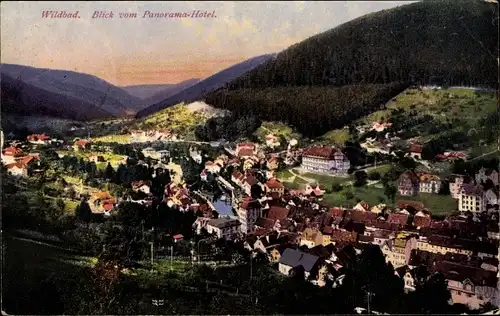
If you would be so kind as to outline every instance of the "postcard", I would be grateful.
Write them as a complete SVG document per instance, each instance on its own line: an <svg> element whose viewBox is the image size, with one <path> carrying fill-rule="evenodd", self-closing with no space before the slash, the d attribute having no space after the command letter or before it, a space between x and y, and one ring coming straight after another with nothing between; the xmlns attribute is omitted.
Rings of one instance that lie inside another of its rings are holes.
<svg viewBox="0 0 500 316"><path fill-rule="evenodd" d="M497 0L407 1L52 1L42 2L12 1L0 3L1 187L1 315L105 315L109 314L150 315L398 314L499 314L500 205L499 8Z"/></svg>

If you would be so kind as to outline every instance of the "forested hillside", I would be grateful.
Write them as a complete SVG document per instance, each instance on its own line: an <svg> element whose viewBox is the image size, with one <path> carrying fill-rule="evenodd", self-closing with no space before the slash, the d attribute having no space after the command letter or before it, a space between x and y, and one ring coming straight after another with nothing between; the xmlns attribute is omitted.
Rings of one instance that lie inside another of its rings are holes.
<svg viewBox="0 0 500 316"><path fill-rule="evenodd" d="M333 87L351 85L349 89L367 107L376 107L383 96L389 100L392 96L378 93L365 95L363 90L372 91L366 84L385 84L399 82L390 86L437 83L447 85L482 86L495 86L497 81L498 29L498 5L477 0L439 1L424 1L366 15L292 46L271 60L229 83L227 87L222 88L207 96L207 103L215 106L232 110L248 111L250 106L257 115L264 115L265 119L280 120L294 125L306 134L317 135L356 116L349 108L358 109L358 105L350 105L351 100L338 95ZM272 109L258 105L263 102ZM290 111L281 111L286 107Z"/></svg>
<svg viewBox="0 0 500 316"><path fill-rule="evenodd" d="M295 126L306 136L314 136L334 128L342 127L347 122L368 114L381 108L388 99L404 90L407 85L400 83L374 85L370 84L336 87L310 87L306 86L292 87L249 88L214 94L207 98L207 103L223 105L223 107L240 115L252 114L256 115L262 120L281 120Z"/></svg>

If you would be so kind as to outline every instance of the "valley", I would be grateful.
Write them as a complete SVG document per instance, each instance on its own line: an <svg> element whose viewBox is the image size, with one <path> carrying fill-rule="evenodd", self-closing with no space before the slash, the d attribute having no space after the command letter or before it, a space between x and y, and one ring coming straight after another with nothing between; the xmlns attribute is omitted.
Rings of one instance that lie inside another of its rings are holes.
<svg viewBox="0 0 500 316"><path fill-rule="evenodd" d="M213 12L212 19L175 18L141 22L85 18L86 3L78 3L82 18L60 21L68 24L34 21L40 5L12 2L2 7L2 35L0 159L2 215L2 314L86 315L91 314L158 315L181 314L260 315L305 314L496 314L500 305L500 171L498 94L497 88L498 6L494 1L472 0L343 3L337 2L266 3L212 2L195 4L173 3L179 12ZM150 12L167 12L164 2L109 3L96 12L125 12L125 8ZM16 12L27 12L25 21L18 20Z"/></svg>

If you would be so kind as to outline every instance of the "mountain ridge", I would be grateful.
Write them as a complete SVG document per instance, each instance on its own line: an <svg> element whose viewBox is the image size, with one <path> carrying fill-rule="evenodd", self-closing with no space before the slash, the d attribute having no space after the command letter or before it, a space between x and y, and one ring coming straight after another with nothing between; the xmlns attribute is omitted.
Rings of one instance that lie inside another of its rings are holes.
<svg viewBox="0 0 500 316"><path fill-rule="evenodd" d="M497 87L497 63L494 52L498 52L498 23L495 8L488 2L459 0L455 1L442 0L418 2L369 14L345 23L328 31L315 35L282 51L273 59L258 66L213 92L207 94L205 101L212 106L243 113L250 113L267 120L284 122L297 127L300 131L310 136L320 135L331 129L343 126L361 114L358 104L349 110L350 94L337 95L329 90L345 87L358 87L345 90L355 94L357 89L365 85L378 85L358 93L368 93L366 97L374 99L361 101L369 108L376 108L383 99L390 100L391 94L373 94L371 88L397 92L406 86L431 84ZM396 89L381 89L380 85L394 85L402 85ZM323 110L323 116L316 113L318 108ZM343 119L331 119L339 114ZM335 105L346 109L332 109ZM270 112L269 107L277 109ZM258 94L259 102L254 99Z"/></svg>
<svg viewBox="0 0 500 316"><path fill-rule="evenodd" d="M2 63L0 69L1 73L31 85L50 92L68 96L74 99L78 99L102 108L105 111L117 116L126 116L139 110L141 101L139 98L131 95L124 90L96 76L84 73L66 70L51 69L20 65Z"/></svg>
<svg viewBox="0 0 500 316"><path fill-rule="evenodd" d="M169 106L183 102L187 103L197 101L203 98L205 94L215 90L220 87L225 85L229 81L250 70L268 60L274 58L277 54L265 54L251 58L239 63L220 71L190 87L164 100L150 106L138 112L135 118L141 118L163 109Z"/></svg>
<svg viewBox="0 0 500 316"><path fill-rule="evenodd" d="M192 78L185 80L178 83L168 84L148 84L134 85L122 86L121 88L128 92L130 94L144 100L145 104L150 105L154 103L158 102L194 84L195 84L202 80L199 78ZM163 94L167 96L161 95Z"/></svg>
<svg viewBox="0 0 500 316"><path fill-rule="evenodd" d="M81 121L104 118L109 118L114 117L114 115L92 104L76 98L67 95L55 93L15 79L3 73L1 75L1 110L3 114L34 115L40 115L61 118L66 118Z"/></svg>

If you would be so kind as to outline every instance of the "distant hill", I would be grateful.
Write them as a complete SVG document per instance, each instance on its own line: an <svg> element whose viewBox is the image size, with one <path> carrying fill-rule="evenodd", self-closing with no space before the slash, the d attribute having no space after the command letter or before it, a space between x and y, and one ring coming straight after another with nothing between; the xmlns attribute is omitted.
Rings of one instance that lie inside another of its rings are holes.
<svg viewBox="0 0 500 316"><path fill-rule="evenodd" d="M197 78L192 78L166 88L145 99L144 101L148 106L152 104L155 104L172 96L196 84L200 82L201 79Z"/></svg>
<svg viewBox="0 0 500 316"><path fill-rule="evenodd" d="M238 112L252 112L265 120L282 121L295 126L307 135L314 136L344 125L365 111L357 105L353 106L347 94L343 96L335 93L336 87L349 86L349 91L368 108L375 108L382 99L390 100L391 94L373 93L371 88L365 90L370 93L364 97L361 90L364 85L377 85L377 90L400 92L400 88L414 84L424 84L435 83L447 85L482 86L496 87L497 76L498 34L498 6L482 1L445 0L441 1L423 1L363 16L305 40L285 50L272 59L230 82L227 86L207 95L206 102L214 106ZM403 85L395 89L381 89L381 85L393 84Z"/></svg>
<svg viewBox="0 0 500 316"><path fill-rule="evenodd" d="M123 89L128 93L141 99L146 99L158 93L163 90L167 89L171 89L177 85L175 84L146 84L142 85L132 85L120 87Z"/></svg>
<svg viewBox="0 0 500 316"><path fill-rule="evenodd" d="M206 94L217 89L246 72L251 70L257 66L273 58L276 54L266 54L268 55L263 55L252 58L230 67L219 72L176 94L146 108L138 112L136 117L139 118L144 117L161 110L172 105L178 104L183 102L188 103L203 99Z"/></svg>
<svg viewBox="0 0 500 316"><path fill-rule="evenodd" d="M157 84L133 85L121 87L130 94L139 98L143 100L145 105L150 105L156 103L169 97L199 82L202 79L197 78L193 78L174 84Z"/></svg>
<svg viewBox="0 0 500 316"><path fill-rule="evenodd" d="M113 117L114 115L95 105L69 95L60 94L40 88L29 83L17 80L3 73L1 75L1 109L2 115L14 114L19 115L30 116L34 115L39 116L45 116L70 119L81 121L103 118Z"/></svg>
<svg viewBox="0 0 500 316"><path fill-rule="evenodd" d="M70 71L62 70L45 69L19 65L9 64L2 64L0 69L2 73L32 86L54 94L58 94L73 99L79 99L85 103L89 103L114 116L124 116L134 114L137 110L141 108L141 99L131 95L124 90L113 85L99 78L92 75Z"/></svg>

